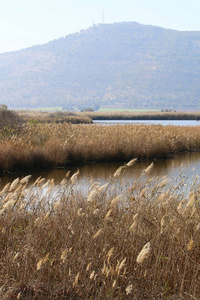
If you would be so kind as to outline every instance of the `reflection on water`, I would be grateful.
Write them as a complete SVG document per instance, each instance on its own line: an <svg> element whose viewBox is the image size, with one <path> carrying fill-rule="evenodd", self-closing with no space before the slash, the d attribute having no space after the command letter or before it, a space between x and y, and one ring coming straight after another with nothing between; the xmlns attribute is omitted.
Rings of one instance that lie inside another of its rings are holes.
<svg viewBox="0 0 200 300"><path fill-rule="evenodd" d="M154 167L151 173L151 176L163 176L167 175L170 177L176 178L181 172L187 177L195 176L200 173L200 153L199 152L195 153L189 153L176 155L174 158L163 160L154 160ZM83 165L79 166L80 173L78 177L78 185L84 189L90 185L92 181L97 181L102 184L108 181L109 179L114 173L118 167L124 164L124 162L119 163L105 163L91 164ZM65 179L66 172L71 171L71 175L77 171L77 167L70 167L65 169L57 169L41 171L32 173L31 183L33 182L40 176L44 177L46 180L54 178L55 184L59 184L64 177ZM125 173L124 178L127 182L131 183L138 179L144 169L147 168L152 161L140 161L136 162L134 166L127 169ZM29 174L18 174L6 175L1 178L1 186L3 186L7 183L14 180L17 176L21 178Z"/></svg>

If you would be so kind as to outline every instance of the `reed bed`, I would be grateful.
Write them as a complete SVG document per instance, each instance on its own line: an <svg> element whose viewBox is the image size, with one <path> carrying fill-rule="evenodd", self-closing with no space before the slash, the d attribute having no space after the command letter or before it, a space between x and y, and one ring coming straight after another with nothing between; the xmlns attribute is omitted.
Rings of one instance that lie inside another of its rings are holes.
<svg viewBox="0 0 200 300"><path fill-rule="evenodd" d="M127 161L133 157L140 159L156 159L170 157L176 153L188 151L199 151L200 147L200 127L185 127L154 125L150 126L144 125L120 125L112 126L90 125L81 124L76 125L64 123L62 124L51 123L25 124L19 132L9 131L0 131L0 172L26 170L64 166L86 162L123 161Z"/></svg>
<svg viewBox="0 0 200 300"><path fill-rule="evenodd" d="M30 176L21 179L17 179L3 187L0 193L0 295L0 299L60 299L142 299L200 299L200 184L197 177L188 183L185 177L181 175L175 180L166 177L158 178L151 178L152 163L144 170L136 181L129 185L123 182L123 174L127 168L134 168L135 159L117 169L109 181L103 185L93 182L87 192L83 193L77 183L78 171L70 177L69 172L59 185L55 186L53 180L46 181L39 177L34 183L29 184Z"/></svg>
<svg viewBox="0 0 200 300"><path fill-rule="evenodd" d="M102 112L96 111L94 112L84 112L88 115L87 116L94 120L200 120L200 112L175 112L171 111L163 112L160 111L156 112L131 112L127 111L115 112L117 111L109 112Z"/></svg>
<svg viewBox="0 0 200 300"><path fill-rule="evenodd" d="M25 122L30 122L31 124L44 123L63 123L65 122L75 124L79 124L81 123L88 124L92 123L92 119L87 116L87 115L83 113L64 111L60 111L49 113L51 112L44 111L24 110L19 110L17 113L18 116L22 118Z"/></svg>

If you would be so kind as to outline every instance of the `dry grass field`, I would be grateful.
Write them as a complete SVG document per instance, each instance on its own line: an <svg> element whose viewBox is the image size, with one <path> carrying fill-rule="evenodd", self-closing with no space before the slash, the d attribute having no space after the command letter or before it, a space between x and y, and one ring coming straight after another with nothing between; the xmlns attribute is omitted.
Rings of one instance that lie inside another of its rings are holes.
<svg viewBox="0 0 200 300"><path fill-rule="evenodd" d="M85 112L85 114L89 117L94 120L200 120L200 112L177 112L169 111L165 112L157 111L158 112L152 111L109 111L105 112L101 111L93 112Z"/></svg>
<svg viewBox="0 0 200 300"><path fill-rule="evenodd" d="M38 178L32 185L28 185L29 175L21 180L17 179L5 186L0 193L0 299L4 300L13 299L61 300L76 299L122 299L140 300L147 299L200 299L200 183L196 177L189 183L180 175L175 181L166 177L159 178L151 178L150 174L153 164L144 170L139 178L129 186L123 183L123 173L128 168L134 168L134 160L119 168L106 184L93 183L88 191L83 193L76 183L78 172L72 175L68 174L56 188L52 179L47 182L42 178Z"/></svg>
<svg viewBox="0 0 200 300"><path fill-rule="evenodd" d="M64 166L86 162L117 161L126 161L134 157L141 159L165 158L179 152L190 151L198 151L200 148L200 126L188 127L168 126L154 125L150 126L144 125L137 126L131 125L102 126L81 124L76 125L65 123L26 123L16 130L16 128L4 129L0 131L0 172L38 169L52 167Z"/></svg>
<svg viewBox="0 0 200 300"><path fill-rule="evenodd" d="M20 110L16 113L26 122L29 122L35 124L39 122L42 123L63 123L65 122L74 124L78 124L83 123L88 124L92 123L92 119L88 117L85 113L72 112L64 111L51 112L43 111L24 110Z"/></svg>

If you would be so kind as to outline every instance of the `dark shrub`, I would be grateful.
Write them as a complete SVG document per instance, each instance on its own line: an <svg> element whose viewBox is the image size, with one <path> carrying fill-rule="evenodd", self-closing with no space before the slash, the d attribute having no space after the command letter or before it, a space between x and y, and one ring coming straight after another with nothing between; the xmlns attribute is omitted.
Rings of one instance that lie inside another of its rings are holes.
<svg viewBox="0 0 200 300"><path fill-rule="evenodd" d="M2 109L0 109L0 128L1 130L10 129L15 129L20 128L23 122L22 118L14 111Z"/></svg>

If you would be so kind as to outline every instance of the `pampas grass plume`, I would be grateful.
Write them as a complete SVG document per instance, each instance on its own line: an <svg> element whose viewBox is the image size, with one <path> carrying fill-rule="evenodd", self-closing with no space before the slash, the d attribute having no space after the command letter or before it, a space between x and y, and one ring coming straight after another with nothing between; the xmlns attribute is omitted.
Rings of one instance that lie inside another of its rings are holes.
<svg viewBox="0 0 200 300"><path fill-rule="evenodd" d="M74 287L78 284L80 273L79 271L76 276L74 281L73 286Z"/></svg>
<svg viewBox="0 0 200 300"><path fill-rule="evenodd" d="M110 204L111 209L112 208L117 206L121 200L122 198L122 194L119 195L112 200Z"/></svg>
<svg viewBox="0 0 200 300"><path fill-rule="evenodd" d="M93 279L95 275L95 271L93 270L92 274L91 272L89 279L90 278L91 281Z"/></svg>
<svg viewBox="0 0 200 300"><path fill-rule="evenodd" d="M43 258L41 258L38 262L36 268L37 271L41 269L43 262Z"/></svg>
<svg viewBox="0 0 200 300"><path fill-rule="evenodd" d="M9 191L10 186L10 182L8 183L4 186L4 187L1 192L1 195Z"/></svg>
<svg viewBox="0 0 200 300"><path fill-rule="evenodd" d="M68 254L68 249L66 249L62 252L61 257L62 262L65 262L66 259Z"/></svg>
<svg viewBox="0 0 200 300"><path fill-rule="evenodd" d="M169 219L167 215L164 215L161 220L160 225L161 225L160 234L162 234L166 233L167 230L168 220Z"/></svg>
<svg viewBox="0 0 200 300"><path fill-rule="evenodd" d="M93 239L95 239L99 237L99 236L103 234L103 229L102 228L100 229L95 233L97 234L94 234Z"/></svg>
<svg viewBox="0 0 200 300"><path fill-rule="evenodd" d="M108 220L113 210L114 209L110 209L107 213L104 219L104 220Z"/></svg>
<svg viewBox="0 0 200 300"><path fill-rule="evenodd" d="M120 178L123 174L125 170L125 166L120 166L116 171L113 176L113 177L117 179L118 178Z"/></svg>
<svg viewBox="0 0 200 300"><path fill-rule="evenodd" d="M129 228L129 232L132 232L130 233L135 234L137 230L139 221L138 219L139 218L135 219L131 226Z"/></svg>
<svg viewBox="0 0 200 300"><path fill-rule="evenodd" d="M146 174L150 174L150 173L152 170L154 166L154 165L153 161L143 172Z"/></svg>
<svg viewBox="0 0 200 300"><path fill-rule="evenodd" d="M127 167L131 167L136 163L137 159L138 158L135 158L131 160L126 164Z"/></svg>
<svg viewBox="0 0 200 300"><path fill-rule="evenodd" d="M75 185L77 181L77 178L79 174L79 168L76 173L71 176L70 181L72 185Z"/></svg>
<svg viewBox="0 0 200 300"><path fill-rule="evenodd" d="M149 242L147 243L146 243L138 255L136 261L138 264L142 264L144 261L149 255L151 251L151 243Z"/></svg>
<svg viewBox="0 0 200 300"><path fill-rule="evenodd" d="M112 256L114 251L114 247L113 247L108 251L107 255L108 259L107 257L107 262L109 262L111 257Z"/></svg>
<svg viewBox="0 0 200 300"><path fill-rule="evenodd" d="M127 258L124 258L119 265L118 270L118 277L120 273L120 272L125 265Z"/></svg>
<svg viewBox="0 0 200 300"><path fill-rule="evenodd" d="M9 190L11 192L15 189L16 189L17 186L19 182L19 178L15 179L11 184Z"/></svg>
<svg viewBox="0 0 200 300"><path fill-rule="evenodd" d="M89 270L92 263L91 262L87 265L86 270L87 272Z"/></svg>
<svg viewBox="0 0 200 300"><path fill-rule="evenodd" d="M33 175L28 175L26 176L20 180L20 183L23 184L27 184L32 176Z"/></svg>
<svg viewBox="0 0 200 300"><path fill-rule="evenodd" d="M190 251L192 251L194 248L194 240L191 238L187 246L187 250Z"/></svg>
<svg viewBox="0 0 200 300"><path fill-rule="evenodd" d="M60 185L64 185L68 182L67 181L66 179L62 179L62 182L61 180Z"/></svg>
<svg viewBox="0 0 200 300"><path fill-rule="evenodd" d="M132 284L131 284L127 286L126 291L126 295L128 295L132 292L133 286Z"/></svg>

